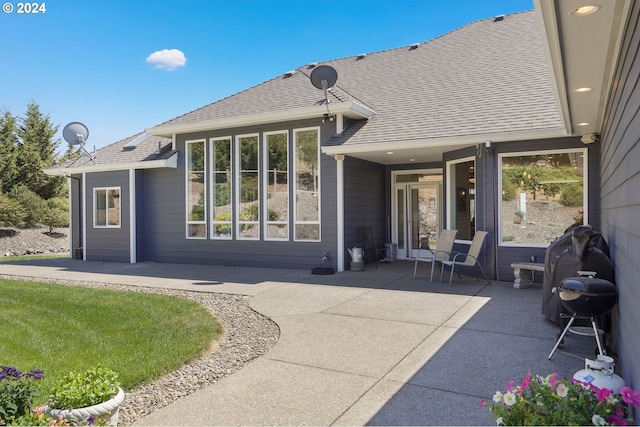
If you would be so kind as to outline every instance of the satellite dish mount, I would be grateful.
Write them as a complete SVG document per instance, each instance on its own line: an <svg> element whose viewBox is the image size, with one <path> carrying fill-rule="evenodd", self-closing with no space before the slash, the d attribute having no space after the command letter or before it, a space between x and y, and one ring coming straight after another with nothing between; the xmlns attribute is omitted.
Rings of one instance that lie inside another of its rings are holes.
<svg viewBox="0 0 640 427"><path fill-rule="evenodd" d="M79 146L82 151L93 160L94 159L94 155L88 152L85 148L86 141L89 135L89 131L87 127L82 123L78 122L71 122L64 127L63 132L63 137L70 147Z"/></svg>
<svg viewBox="0 0 640 427"><path fill-rule="evenodd" d="M322 89L325 99L325 104L327 108L327 113L324 114L323 123L327 120L334 121L334 116L329 115L329 105L328 90L332 88L337 81L338 76L336 71L333 67L326 65L320 65L322 66L315 67L310 76L311 83L318 89Z"/></svg>

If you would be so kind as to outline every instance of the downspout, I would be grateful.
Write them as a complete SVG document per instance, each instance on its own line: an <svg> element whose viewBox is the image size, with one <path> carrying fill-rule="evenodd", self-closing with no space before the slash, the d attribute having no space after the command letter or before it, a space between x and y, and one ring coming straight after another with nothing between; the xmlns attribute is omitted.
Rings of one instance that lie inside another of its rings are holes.
<svg viewBox="0 0 640 427"><path fill-rule="evenodd" d="M344 272L344 260L345 256L344 237L344 162L345 154L335 154L336 164L336 173L337 187L336 191L337 205L337 272Z"/></svg>
<svg viewBox="0 0 640 427"><path fill-rule="evenodd" d="M137 242L136 238L137 234L136 223L136 202L135 179L135 169L129 169L129 201L130 241L130 263L137 263Z"/></svg>
<svg viewBox="0 0 640 427"><path fill-rule="evenodd" d="M81 214L80 222L81 238L82 256L82 260L86 261L87 248L86 241L86 217L87 207L86 209L87 202L81 204ZM86 172L82 172L81 184L80 201L84 200L83 199L86 194Z"/></svg>

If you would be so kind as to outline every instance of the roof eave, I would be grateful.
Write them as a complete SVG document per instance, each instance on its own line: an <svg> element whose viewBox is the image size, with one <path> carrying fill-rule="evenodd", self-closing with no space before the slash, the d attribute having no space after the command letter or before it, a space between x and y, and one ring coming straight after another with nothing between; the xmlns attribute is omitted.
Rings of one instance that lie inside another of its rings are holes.
<svg viewBox="0 0 640 427"><path fill-rule="evenodd" d="M83 173L106 172L135 169L133 170L166 168L177 168L178 153L176 152L166 159L134 162L103 164L87 164L76 167L57 167L44 169L44 173L51 176L66 176Z"/></svg>
<svg viewBox="0 0 640 427"><path fill-rule="evenodd" d="M349 102L331 103L328 105L319 105L258 114L237 116L222 119L206 120L193 123L173 124L161 125L144 130L149 134L158 136L171 137L176 134L181 134L222 129L227 129L255 125L321 117L328 112L330 114L339 114L352 119L368 119L376 115L374 110L362 104L355 101L347 101Z"/></svg>
<svg viewBox="0 0 640 427"><path fill-rule="evenodd" d="M403 149L439 147L482 144L486 142L511 142L571 136L564 127L559 128L555 128L503 133L497 133L431 138L424 138L408 140L399 140L368 143L345 144L321 147L322 152L327 155L346 154L352 154L371 151L373 148L377 151L383 151Z"/></svg>

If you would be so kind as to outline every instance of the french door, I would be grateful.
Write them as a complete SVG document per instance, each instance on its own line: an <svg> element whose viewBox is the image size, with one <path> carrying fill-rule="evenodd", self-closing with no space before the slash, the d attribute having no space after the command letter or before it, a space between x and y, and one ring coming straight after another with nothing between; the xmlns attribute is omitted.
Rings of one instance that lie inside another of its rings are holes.
<svg viewBox="0 0 640 427"><path fill-rule="evenodd" d="M393 240L398 243L397 259L410 259L416 257L422 241L428 242L430 248L434 246L441 227L441 213L440 204L442 196L442 184L437 182L412 182L408 183L394 183L394 211Z"/></svg>

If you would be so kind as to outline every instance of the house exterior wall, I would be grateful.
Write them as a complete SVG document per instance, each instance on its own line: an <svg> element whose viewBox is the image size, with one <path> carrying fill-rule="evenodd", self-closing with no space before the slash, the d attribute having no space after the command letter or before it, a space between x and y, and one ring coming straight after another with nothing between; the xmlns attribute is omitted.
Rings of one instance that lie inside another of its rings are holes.
<svg viewBox="0 0 640 427"><path fill-rule="evenodd" d="M383 165L352 158L346 156L344 170L344 241L347 248L352 248L358 244L361 238L358 233L358 228L371 226L372 236L379 248L384 248L384 243L388 241L387 218L385 212L386 198L390 192L390 187L385 177L385 169ZM351 259L347 250L345 248L345 268L348 269ZM365 252L365 259L373 260L375 258L369 258Z"/></svg>
<svg viewBox="0 0 640 427"><path fill-rule="evenodd" d="M589 222L595 229L599 230L600 226L599 174L600 148L597 143L585 146L577 137L555 139L498 143L492 143L490 148L480 147L482 153L478 155L478 148L460 150L444 154L444 162L458 159L475 156L476 168L476 230L483 230L488 232L484 248L481 254L487 270L487 274L499 280L509 281L513 280L513 270L510 265L516 261L529 261L531 256L535 257L538 263L544 262L546 248L530 246L502 246L498 244L499 230L499 204L502 196L498 194L500 177L499 172L500 154L577 148L587 148L588 190L588 216ZM543 278L542 274L536 274L533 281L541 283ZM464 246L457 243L454 250L465 251ZM448 179L445 171L445 181Z"/></svg>
<svg viewBox="0 0 640 427"><path fill-rule="evenodd" d="M498 205L501 197L497 191L498 187L497 183L501 178L499 174L499 162L498 155L502 153L533 152L532 146L539 151L576 148L586 148L578 137L533 141L525 141L514 143L495 144L492 146L495 166L493 170L493 180L495 184L494 201L493 206L495 210L493 223L494 235L497 236L498 230ZM497 277L501 280L513 280L513 269L509 266L514 261L529 262L531 255L540 263L544 263L546 248L530 246L502 246L498 245L496 255ZM599 203L599 197L598 186L593 184L597 183L599 155L598 146L593 145L587 146L588 208L588 221L595 229L599 229L598 213ZM541 284L543 277L542 273L534 274L534 281Z"/></svg>
<svg viewBox="0 0 640 427"><path fill-rule="evenodd" d="M78 174L68 178L70 199L70 245L71 257L75 257L75 249L82 247L82 232L80 231L81 223L80 219L81 217L80 211L81 207L79 198L82 176L81 174Z"/></svg>
<svg viewBox="0 0 640 427"><path fill-rule="evenodd" d="M290 146L293 141L292 130L320 126L321 143L335 134L335 123L329 122L323 124L320 119L316 119L196 133L177 136L176 147L179 152L178 168L174 169L153 169L145 172L144 182L145 218L144 222L145 246L144 259L148 261L243 266L309 269L319 266L324 252L337 253L336 160L332 157L320 154L321 202L321 241L294 241L292 232L288 241L246 240L216 240L209 237L202 239L186 239L185 172L185 141L251 134L260 134L260 157L262 157L262 140L264 132L288 130ZM289 228L293 228L293 191L289 191ZM337 268L337 260L333 257L324 265ZM292 160L290 155L290 183L293 178Z"/></svg>
<svg viewBox="0 0 640 427"><path fill-rule="evenodd" d="M124 171L89 173L85 174L85 191L83 199L86 213L85 221L86 239L87 244L84 249L85 259L90 261L97 260L101 261L124 262L130 262L130 233L129 170ZM99 228L94 226L94 188L120 187L120 209L121 225L117 228Z"/></svg>
<svg viewBox="0 0 640 427"><path fill-rule="evenodd" d="M136 232L136 262L146 258L146 228L145 224L147 215L146 214L145 180L146 176L146 171L142 170L137 170L135 173L135 210Z"/></svg>
<svg viewBox="0 0 640 427"><path fill-rule="evenodd" d="M600 167L601 225L603 234L610 247L611 258L614 264L616 285L618 289L618 302L613 311L613 326L615 346L618 354L617 363L622 367L622 375L627 384L637 390L640 386L640 336L637 331L640 320L638 305L640 301L640 261L640 229L637 222L640 217L640 125L640 32L639 24L640 2L634 2L630 17L614 81L614 87L608 102L601 137L601 154ZM635 420L640 416L640 411L636 410Z"/></svg>

